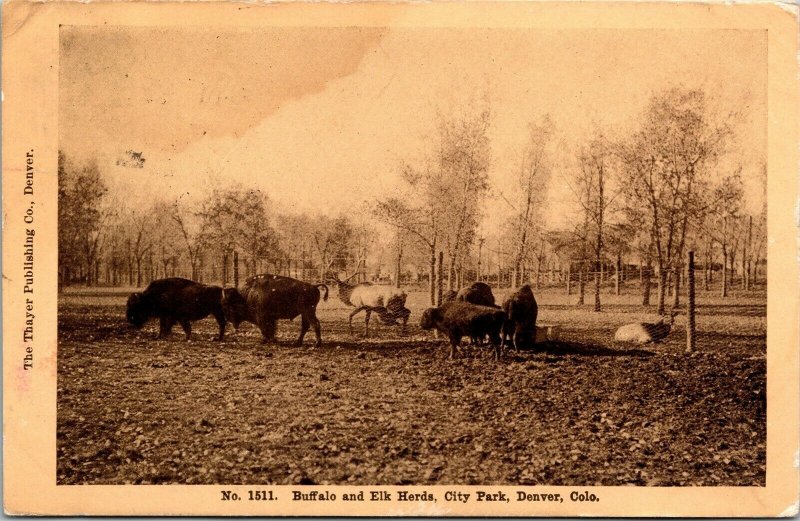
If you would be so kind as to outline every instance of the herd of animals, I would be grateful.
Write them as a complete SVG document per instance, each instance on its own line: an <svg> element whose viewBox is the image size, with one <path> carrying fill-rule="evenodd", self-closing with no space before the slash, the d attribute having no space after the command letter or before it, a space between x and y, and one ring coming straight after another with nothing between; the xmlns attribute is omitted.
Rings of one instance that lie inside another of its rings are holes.
<svg viewBox="0 0 800 521"><path fill-rule="evenodd" d="M214 340L223 341L227 322L231 322L236 330L242 322L251 322L258 327L266 344L275 341L276 320L301 318L300 333L294 344L300 346L309 328L313 327L316 338L315 348L322 346L321 327L315 311L320 300L328 301L328 284L315 284L280 275L262 274L247 279L241 288L224 288L181 278L167 278L154 281L142 292L133 293L127 300L126 321L139 329L151 318L159 318L160 324L158 339L167 337L176 323L182 326L187 340L191 340L191 323L212 315L219 325L219 334ZM538 306L531 287L526 284L514 292L498 307L490 286L482 282L475 282L470 286L445 294L441 306L424 309L420 322L421 329L440 331L450 342L450 359L456 356L461 339L467 336L473 344L483 344L487 339L494 348L494 357L499 358L507 344L516 349L529 349L536 341ZM404 333L411 311L405 307L407 295L401 289L364 282L354 285L331 274L327 281L336 285L340 301L355 309L349 315L349 330L352 335L352 317L363 311L365 315L365 336L369 336L369 321L374 312L385 325L400 324ZM615 339L622 342L644 343L662 340L670 331L674 318L674 314L655 323L641 323L627 324L616 330Z"/></svg>

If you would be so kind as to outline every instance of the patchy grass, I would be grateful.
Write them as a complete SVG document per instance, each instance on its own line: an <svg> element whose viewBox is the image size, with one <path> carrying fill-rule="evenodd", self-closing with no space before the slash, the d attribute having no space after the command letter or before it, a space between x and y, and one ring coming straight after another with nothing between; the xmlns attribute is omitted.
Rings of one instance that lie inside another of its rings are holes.
<svg viewBox="0 0 800 521"><path fill-rule="evenodd" d="M355 336L347 332L348 309L334 297L320 305L324 347L314 350L312 334L302 348L289 347L299 328L299 322L279 322L279 346L263 346L255 328L247 324L222 343L212 341L216 322L209 318L195 324L196 340L186 344L178 327L169 341L155 341L156 322L137 332L124 323L125 292L74 291L61 297L59 314L57 476L58 484L183 483L431 484L674 485L764 485L766 458L765 295L720 299L707 295L700 297L698 353L685 355L684 317L680 316L667 342L640 347L614 342L613 331L622 323L656 318L636 304L639 295L604 296L605 312L598 314L572 305L576 296L554 289L539 292L540 322L562 325L562 339L531 352L510 353L499 363L492 362L489 348L464 347L464 357L449 362L444 344L416 326L427 298L422 291L410 294L411 321L406 335L371 320L372 338L363 339L363 314L354 321Z"/></svg>

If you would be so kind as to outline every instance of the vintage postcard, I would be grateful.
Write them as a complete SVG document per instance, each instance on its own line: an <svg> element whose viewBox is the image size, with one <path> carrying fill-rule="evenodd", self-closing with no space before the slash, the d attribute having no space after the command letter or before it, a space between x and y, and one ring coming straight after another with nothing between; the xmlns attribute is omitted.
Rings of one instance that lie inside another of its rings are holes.
<svg viewBox="0 0 800 521"><path fill-rule="evenodd" d="M10 0L2 12L4 507L8 514L340 516L790 516L798 513L798 24L798 7L784 3L492 2L482 3L34 2Z"/></svg>

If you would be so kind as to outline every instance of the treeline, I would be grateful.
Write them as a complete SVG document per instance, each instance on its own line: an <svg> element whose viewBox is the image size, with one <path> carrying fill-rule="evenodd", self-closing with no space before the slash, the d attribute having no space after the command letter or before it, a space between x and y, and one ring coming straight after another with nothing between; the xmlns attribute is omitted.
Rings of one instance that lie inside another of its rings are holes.
<svg viewBox="0 0 800 521"><path fill-rule="evenodd" d="M401 172L408 193L379 201L373 212L376 217L396 229L398 245L409 244L427 259L431 302L437 300L435 281L440 270L449 290L462 285L464 269L483 278L481 262L484 242L493 243L498 264L504 264L510 287L538 279L543 268L556 265L568 284L577 274L582 304L584 284L591 278L594 285L594 310L601 311L600 289L604 267L611 265L617 271L634 257L642 264L643 304L649 304L651 277L656 277L658 313L664 313L668 285L673 287L673 305L678 306L687 250L696 250L707 287L716 270L721 271L723 297L727 295L730 276L737 271L736 256L741 260L738 270L745 289L749 289L766 255L766 208L748 215L741 177L742 165L726 173L721 165L733 163L734 116L715 115L703 90L672 88L653 94L631 129L596 129L586 142L576 144L572 151L564 147L549 115L529 124L516 171L505 172L516 181L516 188L510 195L491 190L487 180L492 158L489 134L491 115L487 109L452 117L439 117L438 131L421 161L405 164ZM580 210L567 229L551 230L551 225L566 208L548 206L545 195L551 182L564 181L571 189ZM505 204L513 213L494 239L477 236L484 208ZM766 187L766 169L760 166L752 174ZM437 267L437 252L443 254L446 266ZM498 267L495 281L502 283L504 270ZM720 162L726 154L732 161Z"/></svg>
<svg viewBox="0 0 800 521"><path fill-rule="evenodd" d="M766 187L765 168L723 167L737 162L734 153L734 119L714 114L703 90L672 88L653 95L631 129L596 128L586 140L566 147L549 115L529 124L513 171L499 173L514 180L514 189L505 193L490 185L492 112L487 108L470 109L454 114L437 114L437 126L416 160L402 163L398 171L404 188L390 196L368 202L366 211L337 215L277 214L265 192L238 185L215 189L205 200L190 207L180 201L153 201L147 208L132 208L110 199L96 163L76 164L59 154L59 282L140 286L154 278L176 275L227 284L242 276L263 272L281 273L309 280L321 280L327 271L356 275L357 280L390 280L394 283L426 283L433 303L439 286L453 290L477 279L508 287L528 282L565 282L570 293L574 282L582 303L586 286L594 285L594 309L601 310L601 286L611 273L617 286L637 264L643 304L650 304L653 283L659 312L664 310L670 286L674 305L678 304L687 250L695 250L701 288L717 283L726 296L734 273L748 290L766 267L766 208L748 214L742 175L757 176ZM550 183L565 183L572 191L578 211L563 226L565 207L549 205L546 197ZM489 236L480 236L481 223L499 208L511 216Z"/></svg>
<svg viewBox="0 0 800 521"><path fill-rule="evenodd" d="M344 215L338 217L277 214L272 210L268 196L260 190L234 186L213 190L199 205L190 207L178 201L155 200L147 206L128 207L124 202L110 199L96 163L74 164L62 152L59 156L59 282L61 286L78 283L89 285L141 286L156 278L171 276L182 276L201 281L232 283L239 270L242 277L262 272L284 273L305 278L321 278L323 270L344 271L366 258L369 243L373 241L373 231ZM366 269L362 269L361 279L365 277Z"/></svg>

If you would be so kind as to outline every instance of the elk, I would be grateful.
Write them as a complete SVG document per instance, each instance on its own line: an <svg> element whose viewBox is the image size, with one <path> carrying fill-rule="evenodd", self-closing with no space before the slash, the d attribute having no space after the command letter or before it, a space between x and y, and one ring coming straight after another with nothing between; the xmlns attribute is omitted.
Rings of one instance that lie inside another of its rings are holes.
<svg viewBox="0 0 800 521"><path fill-rule="evenodd" d="M328 280L337 285L339 298L344 304L356 308L349 314L349 332L353 335L352 322L353 317L361 311L365 311L365 338L369 333L369 323L372 312L377 313L384 324L391 325L396 324L398 317L402 322L402 332L405 333L410 311L405 306L407 295L404 291L390 286L374 285L368 281L356 284L348 283L356 274L352 275L341 281L336 274L329 274Z"/></svg>
<svg viewBox="0 0 800 521"><path fill-rule="evenodd" d="M674 322L675 313L673 310L668 317L662 317L657 323L634 323L621 326L616 332L614 337L617 341L641 344L652 342L659 342L665 338L669 333Z"/></svg>

